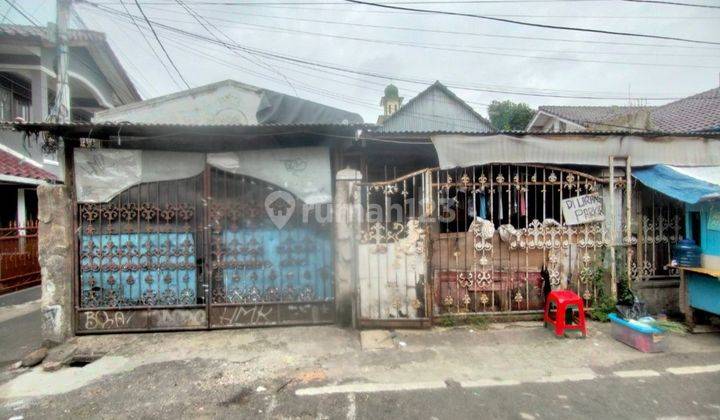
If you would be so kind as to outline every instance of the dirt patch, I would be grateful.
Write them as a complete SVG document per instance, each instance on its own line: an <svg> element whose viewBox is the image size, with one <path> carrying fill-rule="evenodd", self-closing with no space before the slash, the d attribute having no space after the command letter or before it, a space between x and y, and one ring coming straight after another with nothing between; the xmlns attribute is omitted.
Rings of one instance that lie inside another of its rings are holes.
<svg viewBox="0 0 720 420"><path fill-rule="evenodd" d="M327 379L327 373L322 369L317 369L313 370L304 371L300 372L293 377L293 382L306 384L312 382L323 381Z"/></svg>
<svg viewBox="0 0 720 420"><path fill-rule="evenodd" d="M230 406L234 406L243 405L247 403L249 399L253 392L251 388L247 387L242 387L239 392L238 392L228 399L220 403L220 405L225 407Z"/></svg>

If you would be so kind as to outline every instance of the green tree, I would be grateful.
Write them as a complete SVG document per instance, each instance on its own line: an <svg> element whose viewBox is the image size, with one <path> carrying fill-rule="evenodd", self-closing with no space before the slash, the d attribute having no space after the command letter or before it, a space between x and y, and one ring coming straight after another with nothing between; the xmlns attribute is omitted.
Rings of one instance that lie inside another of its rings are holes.
<svg viewBox="0 0 720 420"><path fill-rule="evenodd" d="M492 101L488 108L488 112L491 122L496 129L504 131L509 130L525 130L527 125L534 115L534 110L524 103L515 103L509 100L503 101Z"/></svg>

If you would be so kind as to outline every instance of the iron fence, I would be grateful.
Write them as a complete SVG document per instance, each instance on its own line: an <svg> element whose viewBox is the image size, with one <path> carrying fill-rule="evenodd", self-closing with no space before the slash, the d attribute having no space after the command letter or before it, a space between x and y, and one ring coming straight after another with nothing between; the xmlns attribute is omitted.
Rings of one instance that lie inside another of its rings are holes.
<svg viewBox="0 0 720 420"><path fill-rule="evenodd" d="M38 246L37 221L30 221L22 227L12 222L7 228L0 228L0 294L6 293L40 284L40 270L38 258Z"/></svg>

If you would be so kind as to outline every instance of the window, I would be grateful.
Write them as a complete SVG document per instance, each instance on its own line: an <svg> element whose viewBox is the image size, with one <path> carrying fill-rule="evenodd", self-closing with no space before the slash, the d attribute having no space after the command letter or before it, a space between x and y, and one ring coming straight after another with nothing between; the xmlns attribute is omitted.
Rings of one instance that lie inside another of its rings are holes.
<svg viewBox="0 0 720 420"><path fill-rule="evenodd" d="M10 90L0 87L0 119L3 121L12 121L12 101L11 103L12 94Z"/></svg>
<svg viewBox="0 0 720 420"><path fill-rule="evenodd" d="M20 97L15 95L14 102L14 117L21 117L26 121L30 121L30 102L25 98Z"/></svg>
<svg viewBox="0 0 720 420"><path fill-rule="evenodd" d="M17 117L21 117L26 120L30 120L31 92L31 87L28 81L11 73L0 73L0 120L5 121L12 121Z"/></svg>

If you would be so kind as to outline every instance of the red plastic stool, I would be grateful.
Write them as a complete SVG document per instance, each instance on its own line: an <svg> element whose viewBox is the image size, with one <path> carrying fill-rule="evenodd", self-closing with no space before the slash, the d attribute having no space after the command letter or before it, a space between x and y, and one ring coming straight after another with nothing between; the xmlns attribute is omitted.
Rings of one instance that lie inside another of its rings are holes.
<svg viewBox="0 0 720 420"><path fill-rule="evenodd" d="M550 324L554 326L556 336L563 336L566 330L581 330L583 337L588 336L585 321L584 305L582 298L573 292L568 290L557 290L550 293L547 298L544 315L544 326ZM570 319L566 319L568 308L571 312ZM579 314L577 318L573 314L575 307Z"/></svg>

